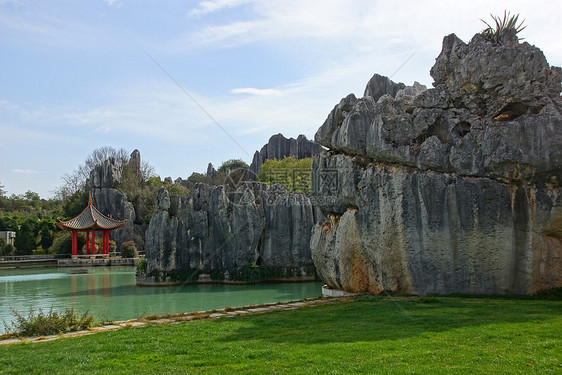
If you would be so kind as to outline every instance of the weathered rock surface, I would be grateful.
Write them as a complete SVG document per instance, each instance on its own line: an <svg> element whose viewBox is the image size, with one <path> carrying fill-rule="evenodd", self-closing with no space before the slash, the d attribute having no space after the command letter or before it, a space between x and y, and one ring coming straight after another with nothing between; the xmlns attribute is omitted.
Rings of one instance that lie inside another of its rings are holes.
<svg viewBox="0 0 562 375"><path fill-rule="evenodd" d="M395 98L398 92L406 87L403 83L396 83L392 81L388 78L379 74L375 74L369 81L364 92L364 97L372 97L374 101L377 101L381 96L385 95L389 95L394 98Z"/></svg>
<svg viewBox="0 0 562 375"><path fill-rule="evenodd" d="M208 179L212 179L216 177L217 172L214 167L212 163L209 162L207 167L206 176Z"/></svg>
<svg viewBox="0 0 562 375"><path fill-rule="evenodd" d="M97 165L90 173L90 177L89 181L92 188L115 188L121 183L122 177L122 169L118 162L114 157L110 157L101 164Z"/></svg>
<svg viewBox="0 0 562 375"><path fill-rule="evenodd" d="M376 75L370 82L362 99L349 95L337 105L317 132L315 140L331 150L316 156L312 168L312 191L329 220L316 224L311 240L312 255L319 274L330 286L350 291L426 293L531 293L562 285L562 137L561 69L549 66L540 49L525 43L519 43L514 33L506 33L498 43L490 42L478 33L467 45L453 34L444 38L443 49L431 71L435 88L425 90L419 85L400 88Z"/></svg>
<svg viewBox="0 0 562 375"><path fill-rule="evenodd" d="M132 172L139 178L141 178L141 157L140 152L137 148L130 154L130 159L128 163L131 168Z"/></svg>
<svg viewBox="0 0 562 375"><path fill-rule="evenodd" d="M294 156L297 160L314 156L323 150L322 146L317 143L309 140L302 134L297 137L297 139L291 138L286 138L280 133L271 137L266 145L264 145L260 151L255 152L250 168L250 178L255 179L266 159L282 159L285 157Z"/></svg>
<svg viewBox="0 0 562 375"><path fill-rule="evenodd" d="M170 196L165 188L161 188L158 193L156 208L146 233L146 258L148 262L148 271L153 269L166 270L196 268L209 270L216 269L227 270L252 264L281 267L296 267L313 265L310 250L310 241L311 229L316 221L321 220L321 213L312 203L310 197L302 194L288 194L281 185L270 186L260 183L248 181L235 190L222 186L214 186L197 183L188 196Z"/></svg>
<svg viewBox="0 0 562 375"><path fill-rule="evenodd" d="M91 190L92 201L95 207L106 216L121 220L126 220L123 226L118 229L111 232L110 238L116 242L118 249L124 241L135 241L138 249L144 249L144 232L145 228L141 225L135 224L136 220L135 210L133 204L128 201L124 193L116 189L108 188L95 188Z"/></svg>
<svg viewBox="0 0 562 375"><path fill-rule="evenodd" d="M90 192L94 206L103 214L110 217L121 220L126 220L125 224L120 228L111 232L110 239L115 240L118 249L123 242L134 240L139 250L144 249L144 233L146 228L136 213L133 204L128 201L124 193L116 189L122 181L122 167L115 158L109 158L100 165L97 165L90 173ZM131 155L129 164L138 174L141 166L140 151L134 150Z"/></svg>

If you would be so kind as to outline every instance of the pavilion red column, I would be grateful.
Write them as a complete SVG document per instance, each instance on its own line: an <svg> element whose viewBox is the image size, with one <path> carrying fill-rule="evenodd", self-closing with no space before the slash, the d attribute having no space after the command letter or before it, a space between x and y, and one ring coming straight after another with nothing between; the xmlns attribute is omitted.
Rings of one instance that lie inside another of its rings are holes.
<svg viewBox="0 0 562 375"><path fill-rule="evenodd" d="M77 231L71 231L72 243L72 254L73 256L77 255Z"/></svg>
<svg viewBox="0 0 562 375"><path fill-rule="evenodd" d="M86 255L90 254L90 240L89 231L86 231Z"/></svg>
<svg viewBox="0 0 562 375"><path fill-rule="evenodd" d="M104 232L103 230L103 254L109 254L109 231L105 230Z"/></svg>
<svg viewBox="0 0 562 375"><path fill-rule="evenodd" d="M95 253L95 230L96 229L92 230L92 237L91 254L94 255L95 255L96 251Z"/></svg>

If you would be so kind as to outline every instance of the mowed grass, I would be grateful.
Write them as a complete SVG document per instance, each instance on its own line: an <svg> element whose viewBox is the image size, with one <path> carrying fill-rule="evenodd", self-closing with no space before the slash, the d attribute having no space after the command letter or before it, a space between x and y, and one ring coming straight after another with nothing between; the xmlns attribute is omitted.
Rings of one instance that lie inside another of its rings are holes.
<svg viewBox="0 0 562 375"><path fill-rule="evenodd" d="M237 373L260 374L294 374L447 373L483 373L487 374L538 373L562 373L562 301L548 300L441 297L422 298L388 297L380 299L360 297L355 299L294 310L231 318L125 329L93 335L33 344L19 344L0 347L0 373L13 374L87 373L92 374L230 374Z"/></svg>

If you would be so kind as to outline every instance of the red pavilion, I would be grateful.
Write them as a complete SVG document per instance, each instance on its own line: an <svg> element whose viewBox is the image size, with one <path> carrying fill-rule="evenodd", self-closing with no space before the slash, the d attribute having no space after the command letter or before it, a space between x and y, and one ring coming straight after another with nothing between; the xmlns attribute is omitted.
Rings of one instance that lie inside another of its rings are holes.
<svg viewBox="0 0 562 375"><path fill-rule="evenodd" d="M78 232L86 232L86 255L95 255L95 242L96 232L102 232L103 236L103 249L102 254L109 257L109 235L111 231L120 227L125 223L125 221L113 219L102 214L98 209L93 206L91 197L90 195L88 205L77 217L66 221L57 221L57 226L64 230L70 230L72 237L72 257L78 256L77 243Z"/></svg>

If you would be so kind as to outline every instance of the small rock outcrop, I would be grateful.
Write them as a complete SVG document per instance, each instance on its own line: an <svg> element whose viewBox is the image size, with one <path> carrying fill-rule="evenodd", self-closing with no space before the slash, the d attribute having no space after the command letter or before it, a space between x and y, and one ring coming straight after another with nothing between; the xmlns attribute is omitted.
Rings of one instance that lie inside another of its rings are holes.
<svg viewBox="0 0 562 375"><path fill-rule="evenodd" d="M206 177L210 180L214 179L216 176L217 172L214 167L212 163L208 163L206 174Z"/></svg>
<svg viewBox="0 0 562 375"><path fill-rule="evenodd" d="M393 98L395 98L398 92L406 87L404 83L396 83L392 81L388 78L379 74L375 74L368 82L364 92L364 97L372 97L374 101L377 101L381 96L385 95L389 95Z"/></svg>
<svg viewBox="0 0 562 375"><path fill-rule="evenodd" d="M435 88L427 89L417 83L407 88L375 74L369 83L362 99L350 94L336 106L316 134L315 141L330 149L316 156L312 168L312 191L328 219L315 225L311 240L312 255L319 275L329 286L354 292L457 293L496 294L508 293L529 294L562 285L562 135L561 68L549 66L542 52L534 46L519 42L514 32L507 31L497 43L478 33L467 45L453 34L444 38L442 50L431 70Z"/></svg>
<svg viewBox="0 0 562 375"><path fill-rule="evenodd" d="M260 171L263 164L267 159L281 159L292 156L298 159L311 158L323 150L321 145L313 141L308 140L305 135L298 135L297 139L284 137L283 135L279 133L271 137L266 145L263 146L260 151L255 152L250 168L250 178L255 180Z"/></svg>
<svg viewBox="0 0 562 375"><path fill-rule="evenodd" d="M280 267L300 267L313 266L310 251L310 241L311 229L315 223L321 219L321 213L313 204L310 198L303 194L287 193L281 185L270 186L256 182L246 182L236 189L232 189L226 186L214 186L200 183L196 184L187 196L170 196L165 188L159 188L157 199L157 205L146 233L146 247L147 273L154 269L164 271L193 269L197 268L205 271L226 270L249 265Z"/></svg>

